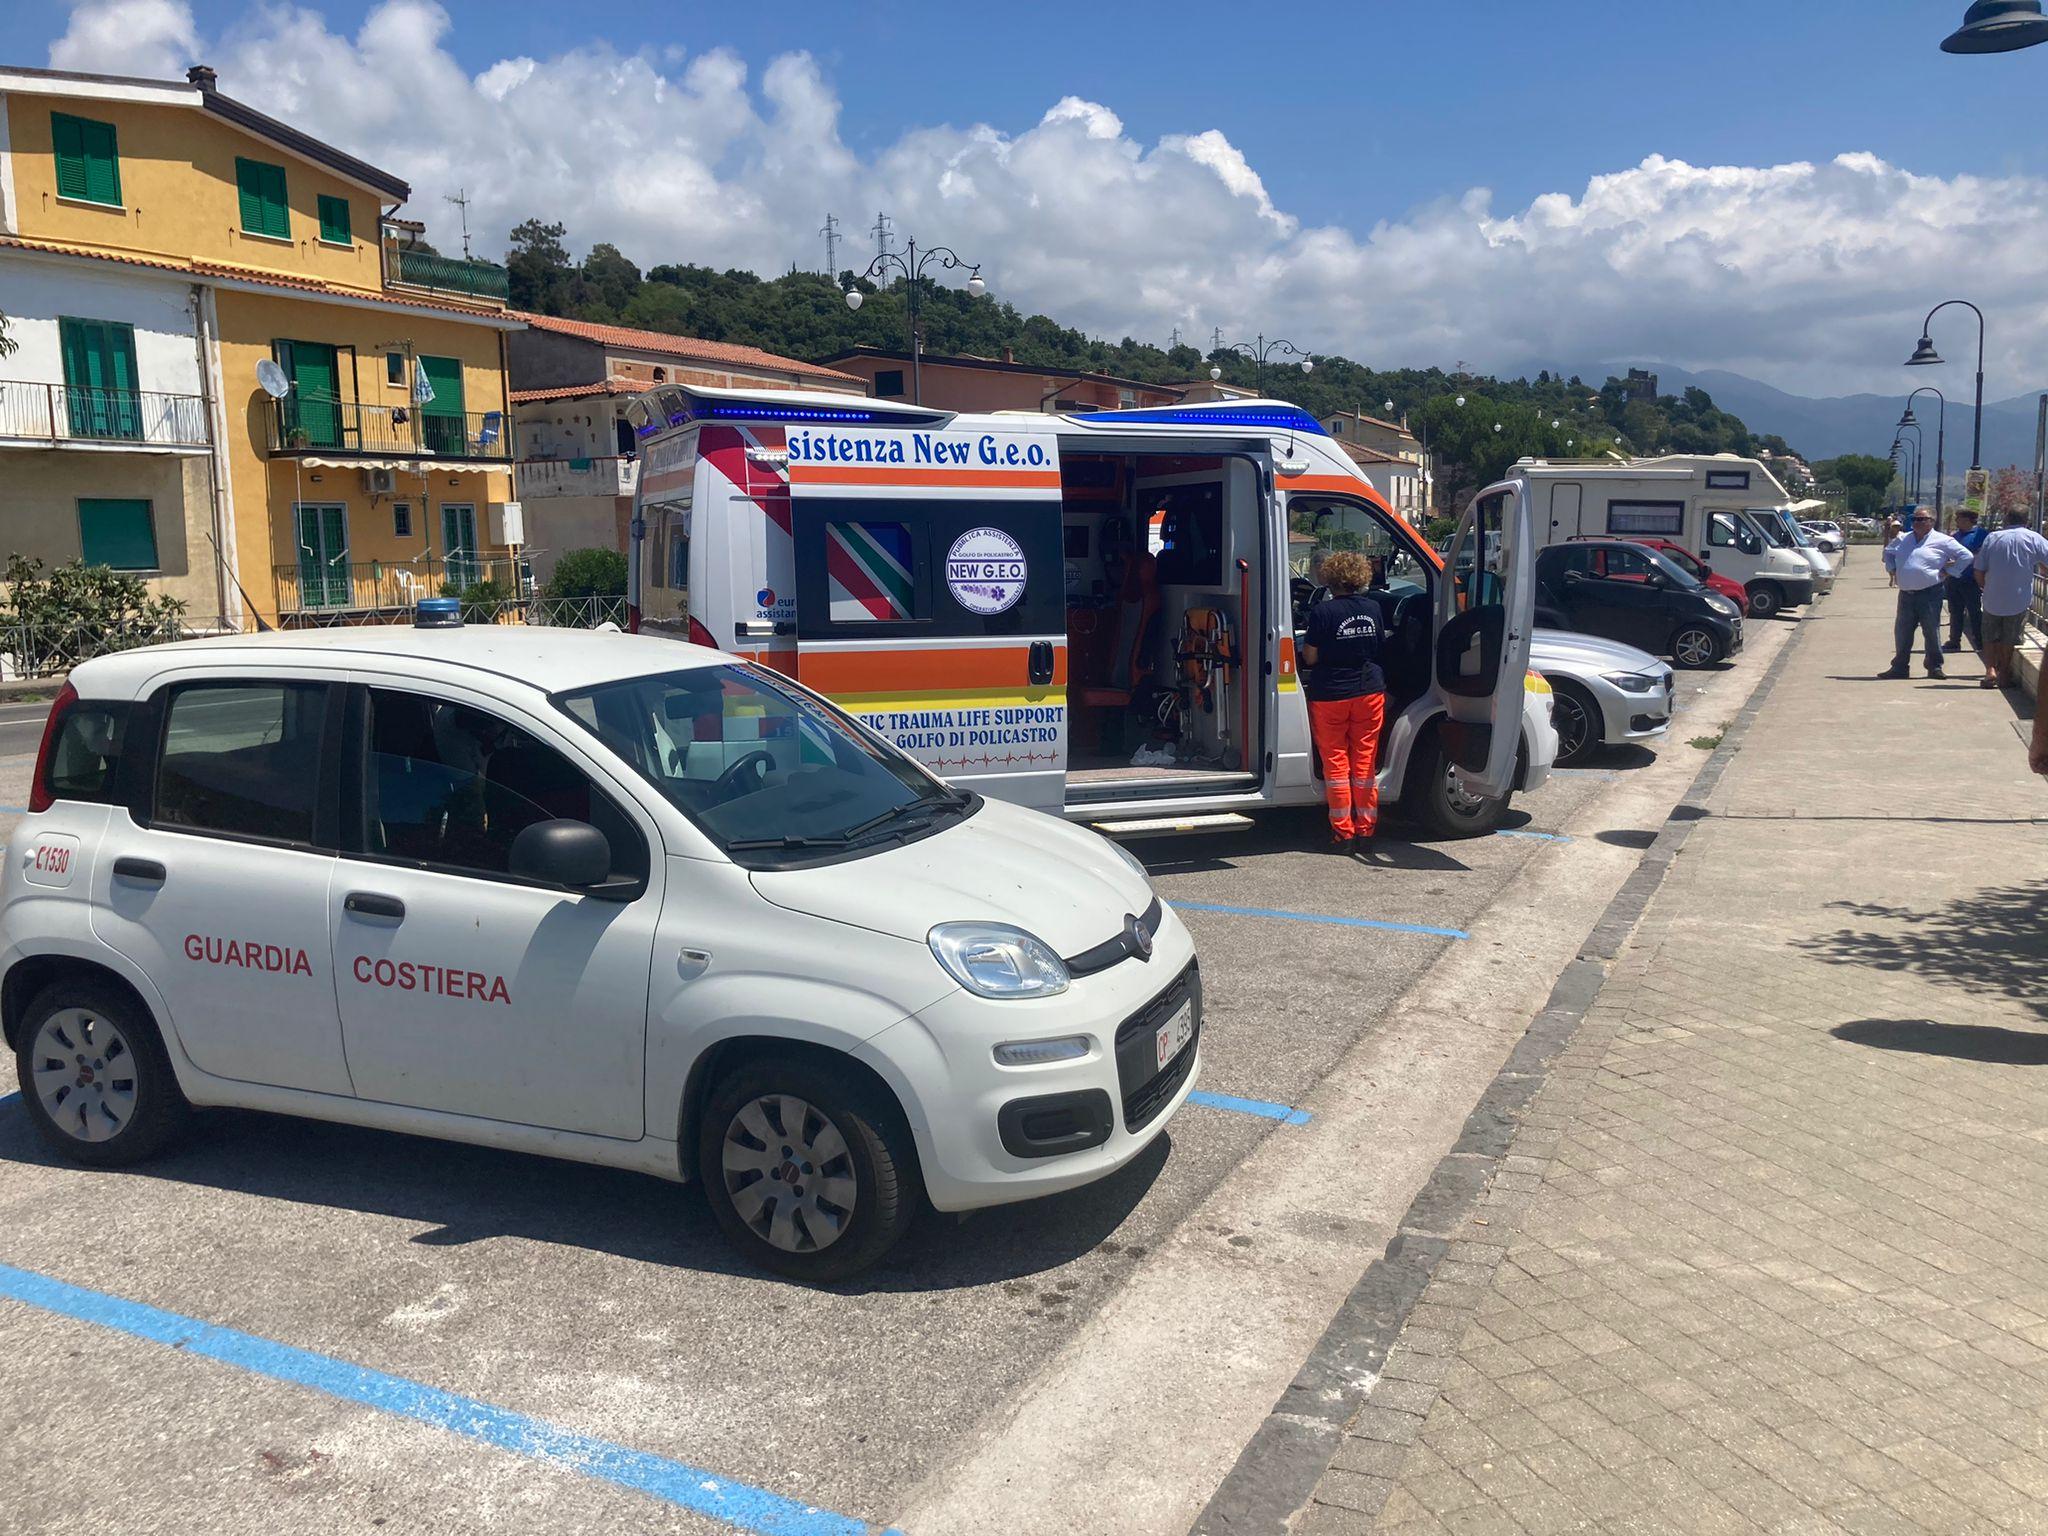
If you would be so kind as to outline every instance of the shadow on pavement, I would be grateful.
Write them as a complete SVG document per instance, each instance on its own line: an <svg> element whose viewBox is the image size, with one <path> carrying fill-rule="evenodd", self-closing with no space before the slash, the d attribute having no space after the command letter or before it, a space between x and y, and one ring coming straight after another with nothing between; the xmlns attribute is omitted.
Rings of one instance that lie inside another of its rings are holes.
<svg viewBox="0 0 2048 1536"><path fill-rule="evenodd" d="M1656 830L1633 829L1616 829L1597 832L1596 838L1600 842L1615 846L1636 849L1647 849L1653 844L1659 834Z"/></svg>
<svg viewBox="0 0 2048 1536"><path fill-rule="evenodd" d="M1217 872L1235 869L1242 859L1293 851L1351 861L1349 851L1331 847L1327 813L1318 807L1261 812L1250 829L1129 840L1121 844L1156 875ZM1431 844L1388 834L1392 832L1412 832L1419 830L1390 808L1382 833L1375 839L1376 853L1368 862L1388 867L1443 872L1467 872L1470 867ZM1524 812L1511 811L1502 824L1508 827L1526 826L1531 818Z"/></svg>
<svg viewBox="0 0 2048 1536"><path fill-rule="evenodd" d="M1987 888L1928 911L1875 903L1837 902L1829 905L1876 926L1793 940L1795 945L1828 964L1855 965L1911 974L1965 988L1976 994L2007 998L2037 1016L2048 1020L2048 927L2041 918L2048 905L2048 879L2018 885Z"/></svg>
<svg viewBox="0 0 2048 1536"><path fill-rule="evenodd" d="M2048 1066L2048 1034L2012 1030L1991 1026L1947 1024L1928 1020L1872 1019L1849 1022L1835 1027L1830 1033L1841 1040L1882 1050L1906 1052L2009 1065Z"/></svg>
<svg viewBox="0 0 2048 1536"><path fill-rule="evenodd" d="M243 1111L203 1111L189 1136L168 1154L118 1174L430 1224L410 1239L421 1246L450 1247L505 1237L577 1247L644 1263L786 1283L741 1262L724 1241L700 1192L642 1174L380 1131ZM877 1268L837 1289L852 1293L941 1291L1015 1279L1056 1268L1099 1248L1114 1252L1114 1235L1164 1170L1173 1142L1168 1131L1119 1172L1077 1191L981 1212L966 1222L927 1210ZM18 1104L0 1110L0 1163L68 1169L74 1166L45 1148Z"/></svg>

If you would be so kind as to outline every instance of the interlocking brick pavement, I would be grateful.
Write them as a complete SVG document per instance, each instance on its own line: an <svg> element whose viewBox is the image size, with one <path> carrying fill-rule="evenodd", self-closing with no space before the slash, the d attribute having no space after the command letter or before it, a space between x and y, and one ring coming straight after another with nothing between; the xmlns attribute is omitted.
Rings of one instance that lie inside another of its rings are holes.
<svg viewBox="0 0 2048 1536"><path fill-rule="evenodd" d="M1885 664L1890 594L1866 572L1850 576L1811 625L1576 1033L1556 1060L1487 1189L1435 1271L1296 1530L1303 1536L1599 1530L1655 1532L2048 1532L2048 787L2025 773L2005 701L1967 686L1863 681Z"/></svg>

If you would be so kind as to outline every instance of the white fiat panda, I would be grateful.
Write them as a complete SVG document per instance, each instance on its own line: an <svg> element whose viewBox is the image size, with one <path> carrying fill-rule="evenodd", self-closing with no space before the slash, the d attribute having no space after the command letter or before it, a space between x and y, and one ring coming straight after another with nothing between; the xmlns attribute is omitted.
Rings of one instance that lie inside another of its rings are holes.
<svg viewBox="0 0 2048 1536"><path fill-rule="evenodd" d="M125 1164L159 1149L196 1105L230 1105L465 1141L701 1181L723 1231L756 1264L808 1281L832 1281L868 1267L905 1229L921 1192L945 1212L998 1204L1084 1185L1123 1165L1159 1134L1195 1083L1202 991L1191 938L1128 854L1085 828L948 787L894 747L782 675L674 641L601 633L461 625L457 613L422 604L421 623L190 642L111 655L79 666L53 708L0 890L0 1014L29 1115L51 1146L84 1164Z"/></svg>

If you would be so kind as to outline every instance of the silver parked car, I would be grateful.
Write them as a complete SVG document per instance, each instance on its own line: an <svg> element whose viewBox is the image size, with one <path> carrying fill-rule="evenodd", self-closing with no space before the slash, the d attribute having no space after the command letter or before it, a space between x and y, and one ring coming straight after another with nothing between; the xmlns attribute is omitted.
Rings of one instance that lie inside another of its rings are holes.
<svg viewBox="0 0 2048 1536"><path fill-rule="evenodd" d="M1539 627L1533 633L1530 666L1550 683L1553 691L1553 722L1558 735L1557 764L1564 767L1582 759L1596 747L1649 740L1666 733L1672 715L1675 688L1673 668L1667 662L1629 645L1591 635Z"/></svg>

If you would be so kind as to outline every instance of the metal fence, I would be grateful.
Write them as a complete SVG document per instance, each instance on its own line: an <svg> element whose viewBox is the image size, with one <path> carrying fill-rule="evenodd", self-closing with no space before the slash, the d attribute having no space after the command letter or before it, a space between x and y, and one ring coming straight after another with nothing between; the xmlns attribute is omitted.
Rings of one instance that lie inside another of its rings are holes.
<svg viewBox="0 0 2048 1536"><path fill-rule="evenodd" d="M296 393L269 404L269 445L272 453L291 454L331 452L371 456L431 457L512 462L512 447L503 412L439 412L406 405L371 404Z"/></svg>
<svg viewBox="0 0 2048 1536"><path fill-rule="evenodd" d="M110 628L77 620L53 620L31 624L0 627L0 678L29 679L59 676L92 657L147 645L190 639L191 633L179 620L147 623L132 622Z"/></svg>

